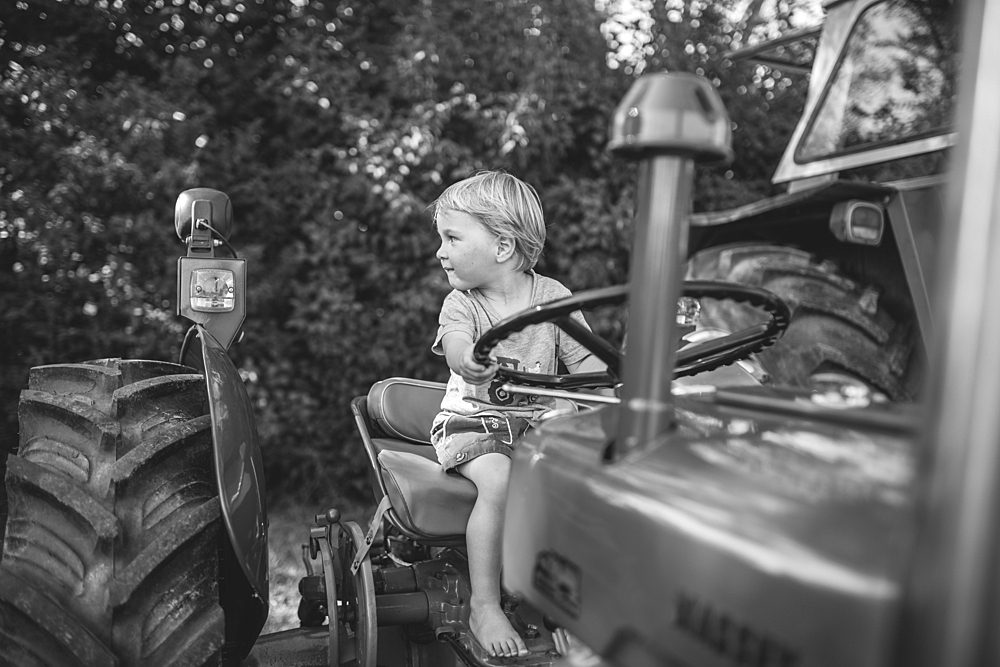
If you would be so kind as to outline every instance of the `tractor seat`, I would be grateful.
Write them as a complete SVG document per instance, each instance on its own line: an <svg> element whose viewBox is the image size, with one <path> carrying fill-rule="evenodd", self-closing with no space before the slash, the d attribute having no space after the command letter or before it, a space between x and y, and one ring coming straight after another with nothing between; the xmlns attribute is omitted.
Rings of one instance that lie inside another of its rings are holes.
<svg viewBox="0 0 1000 667"><path fill-rule="evenodd" d="M430 426L439 409L445 390L445 384L404 378L391 378L374 383L367 395L355 398L352 407L370 462L373 488L378 499L388 495L391 504L385 516L403 534L424 544L437 545L462 544L464 540L465 529L477 495L476 485L464 477L446 474L441 468L429 440Z"/></svg>

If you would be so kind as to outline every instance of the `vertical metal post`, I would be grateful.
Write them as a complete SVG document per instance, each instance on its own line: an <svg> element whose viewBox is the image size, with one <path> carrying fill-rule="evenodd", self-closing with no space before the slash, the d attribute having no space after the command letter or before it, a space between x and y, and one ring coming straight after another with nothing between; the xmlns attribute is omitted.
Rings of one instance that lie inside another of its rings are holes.
<svg viewBox="0 0 1000 667"><path fill-rule="evenodd" d="M673 424L672 381L678 345L676 314L687 251L688 227L695 162L732 159L730 121L720 98L707 79L688 74L654 74L637 79L612 117L609 149L617 155L640 161L632 255L628 342L623 374L622 409L618 440L608 454L613 459L667 431Z"/></svg>
<svg viewBox="0 0 1000 667"><path fill-rule="evenodd" d="M677 351L676 303L679 297L687 245L688 228L685 220L690 212L694 162L690 157L653 156L642 160L639 167L636 216L634 226L635 241L631 260L629 324L629 339L623 375L621 426L619 430L622 451L628 451L669 429L673 421L671 386Z"/></svg>
<svg viewBox="0 0 1000 667"><path fill-rule="evenodd" d="M896 665L911 667L971 667L1000 664L1000 456L1000 310L996 296L1000 287L1000 129L996 114L1000 104L1000 42L996 37L1000 24L1000 3L977 0L966 3L959 105L956 123L962 133L956 153L943 226L942 258L935 313L941 313L929 387L928 422L924 437L914 553L904 591Z"/></svg>

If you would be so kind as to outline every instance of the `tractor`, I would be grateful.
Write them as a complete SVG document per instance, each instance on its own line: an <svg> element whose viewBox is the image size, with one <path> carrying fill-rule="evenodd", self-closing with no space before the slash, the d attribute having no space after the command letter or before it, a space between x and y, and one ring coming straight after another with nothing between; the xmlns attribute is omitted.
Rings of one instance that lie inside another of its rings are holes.
<svg viewBox="0 0 1000 667"><path fill-rule="evenodd" d="M731 158L729 117L710 83L693 75L659 74L639 78L611 118L611 152L640 163L630 285L584 292L510 317L476 342L480 357L511 332L546 321L563 328L608 364L606 374L539 377L506 370L504 391L556 396L562 404L517 444L503 538L503 608L530 649L525 658L491 658L468 631L468 576L463 533L476 490L469 481L441 473L427 439L444 385L409 378L387 378L351 404L368 459L377 509L366 527L324 507L307 532L298 629L260 636L268 611L267 520L259 445L251 404L227 349L241 336L247 269L228 242L234 216L228 196L203 187L179 196L174 225L188 252L178 263L178 313L193 322L180 361L200 348L197 366L110 359L33 368L19 407L20 448L6 465L9 516L0 571L0 664L21 665L679 665L976 665L996 663L995 523L998 458L996 346L987 296L1000 277L991 269L993 194L999 179L993 40L1000 16L982 1L965 6L961 103L953 114L957 24L951 3L852 0L831 3L815 52L806 110L776 175L789 192L733 211L690 215L695 164ZM625 352L574 326L574 311L627 302L630 314ZM742 54L771 64L808 53L809 31ZM942 156L955 146L953 165L946 174ZM587 391L612 386L616 396Z"/></svg>

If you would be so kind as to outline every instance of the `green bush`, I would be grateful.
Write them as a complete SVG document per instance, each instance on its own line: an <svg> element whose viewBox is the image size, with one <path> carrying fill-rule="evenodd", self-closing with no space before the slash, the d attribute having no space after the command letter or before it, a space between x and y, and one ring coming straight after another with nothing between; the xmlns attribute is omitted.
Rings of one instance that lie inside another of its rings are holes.
<svg viewBox="0 0 1000 667"><path fill-rule="evenodd" d="M708 209L744 203L770 191L766 180L801 101L801 86L763 86L781 74L734 65L720 55L733 38L732 21L721 8L689 2L678 15L654 6L651 38L627 66L608 67L624 37L600 29L615 9L579 0L475 2L452 0L416 2L208 1L19 0L0 7L0 341L0 441L8 451L16 447L16 399L31 366L111 356L176 360L185 326L175 315L175 258L184 251L172 225L173 200L184 188L209 186L230 194L237 219L231 242L249 262L247 337L231 351L255 404L270 492L308 497L364 493L367 481L349 402L378 379L396 374L443 380L447 367L429 351L446 282L434 256L436 240L427 207L447 185L482 168L504 168L538 187L550 225L549 242L538 269L577 290L627 281L634 168L605 153L607 120L641 66L700 71L719 85L736 121L737 164L700 171L697 206ZM623 327L616 314L597 314L594 325L614 339ZM776 94L788 102L786 116L760 111Z"/></svg>

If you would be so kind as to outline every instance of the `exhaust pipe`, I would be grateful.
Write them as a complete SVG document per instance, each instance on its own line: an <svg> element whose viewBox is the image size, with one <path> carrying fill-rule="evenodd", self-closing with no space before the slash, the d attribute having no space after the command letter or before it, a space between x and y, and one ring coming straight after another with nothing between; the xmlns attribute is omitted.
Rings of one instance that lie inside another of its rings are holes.
<svg viewBox="0 0 1000 667"><path fill-rule="evenodd" d="M686 257L695 163L732 160L730 119L718 94L706 79L689 74L665 73L644 76L635 82L612 116L609 149L616 155L639 162L639 168L631 268L628 346L623 374L622 407L619 436L605 454L610 461L621 456L672 428L674 414L671 386L679 339L676 315Z"/></svg>

